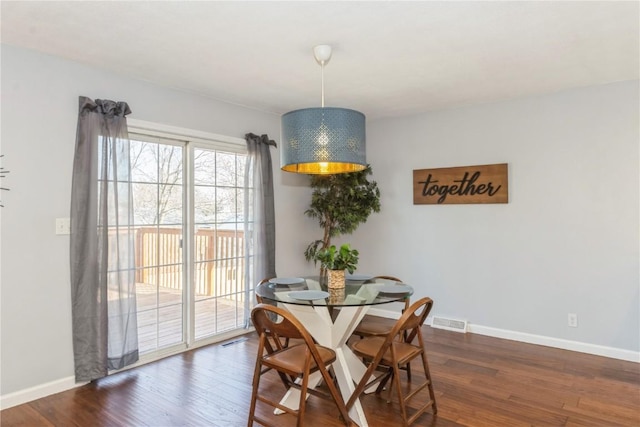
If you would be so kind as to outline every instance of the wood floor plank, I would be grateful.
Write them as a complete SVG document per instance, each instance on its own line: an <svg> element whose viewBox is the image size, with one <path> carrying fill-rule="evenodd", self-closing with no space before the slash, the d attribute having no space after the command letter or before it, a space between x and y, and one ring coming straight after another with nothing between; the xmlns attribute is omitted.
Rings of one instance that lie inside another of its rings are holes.
<svg viewBox="0 0 640 427"><path fill-rule="evenodd" d="M438 414L425 413L416 420L415 427L507 427L530 426L599 427L640 427L640 364L472 334L463 334L424 327L423 331L436 395ZM175 426L232 427L246 426L257 345L255 334L248 334L246 339L236 338L226 343L206 346L110 376L81 387L1 411L0 420L2 426L49 427L171 427ZM387 391L379 395L372 394L361 397L363 407L371 427L397 426L400 416L397 401L387 402ZM329 402L312 397L308 401L305 427L341 427L337 409ZM263 376L262 391L276 400L284 394L284 387L274 372ZM275 416L270 408L258 407L258 413L275 419L279 427L294 426L292 418L281 415ZM408 387L406 373L401 373L402 387ZM413 370L417 382L422 369L417 365ZM417 394L416 399L427 399L425 390ZM417 403L411 402L410 407L415 408Z"/></svg>
<svg viewBox="0 0 640 427"><path fill-rule="evenodd" d="M580 400L577 406L579 408L594 413L600 414L608 419L616 420L619 422L626 422L631 421L638 416L638 412L640 408L637 407L633 408L625 407L609 400L602 400L584 397L580 399Z"/></svg>
<svg viewBox="0 0 640 427"><path fill-rule="evenodd" d="M7 426L24 427L39 426L44 427L55 426L55 424L51 423L42 413L31 404L24 404L19 407L19 410L7 410L0 412L0 425Z"/></svg>

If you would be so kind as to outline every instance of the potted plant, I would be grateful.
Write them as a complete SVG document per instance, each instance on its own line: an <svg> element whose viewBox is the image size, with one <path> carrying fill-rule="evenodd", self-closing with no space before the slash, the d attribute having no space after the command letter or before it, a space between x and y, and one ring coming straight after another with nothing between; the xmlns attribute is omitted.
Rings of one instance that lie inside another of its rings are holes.
<svg viewBox="0 0 640 427"><path fill-rule="evenodd" d="M327 248L318 250L315 255L315 259L321 263L328 273L328 286L330 289L337 288L344 288L345 284L345 270L348 270L351 275L354 272L357 266L359 253L357 249L352 249L349 244L345 243L338 249L334 244Z"/></svg>
<svg viewBox="0 0 640 427"><path fill-rule="evenodd" d="M367 166L363 171L330 175L315 175L311 177L310 184L313 190L310 206L305 212L308 217L316 219L323 230L323 237L309 244L304 254L307 261L317 260L316 253L320 250L324 250L330 247L332 237L352 233L360 224L365 222L371 213L380 211L380 193L376 181L369 181L368 176L372 174L371 166Z"/></svg>

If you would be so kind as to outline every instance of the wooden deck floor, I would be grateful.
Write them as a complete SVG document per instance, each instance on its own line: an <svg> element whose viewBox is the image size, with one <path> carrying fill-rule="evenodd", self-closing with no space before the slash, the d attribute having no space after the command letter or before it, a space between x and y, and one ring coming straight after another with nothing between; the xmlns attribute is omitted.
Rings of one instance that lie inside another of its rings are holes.
<svg viewBox="0 0 640 427"><path fill-rule="evenodd" d="M140 353L144 353L183 342L183 319L182 290L161 287L157 289L152 285L138 283L136 287L138 314L138 337ZM236 301L230 297L215 297L197 296L195 312L195 337L198 339L227 331L244 327L245 321L243 306L243 300Z"/></svg>

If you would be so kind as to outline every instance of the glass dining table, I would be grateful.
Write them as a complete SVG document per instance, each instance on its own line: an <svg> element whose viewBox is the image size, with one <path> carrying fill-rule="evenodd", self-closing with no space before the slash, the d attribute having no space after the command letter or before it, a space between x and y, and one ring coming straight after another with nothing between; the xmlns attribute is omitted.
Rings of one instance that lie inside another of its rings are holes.
<svg viewBox="0 0 640 427"><path fill-rule="evenodd" d="M360 381L366 370L366 366L348 347L347 342L356 327L370 308L374 306L403 301L413 294L413 287L386 279L369 276L354 276L351 280L347 280L344 288L339 290L327 288L326 281L318 277L290 278L274 278L257 286L254 291L264 302L276 304L285 308L295 315L319 344L333 349L337 354L333 367L340 390L345 402L349 400L355 388L356 383ZM357 400L349 411L351 419L360 426L369 426L360 402ZM299 391L291 388L279 403L296 410L299 402ZM320 383L321 375L312 375L309 382L309 387L315 387Z"/></svg>

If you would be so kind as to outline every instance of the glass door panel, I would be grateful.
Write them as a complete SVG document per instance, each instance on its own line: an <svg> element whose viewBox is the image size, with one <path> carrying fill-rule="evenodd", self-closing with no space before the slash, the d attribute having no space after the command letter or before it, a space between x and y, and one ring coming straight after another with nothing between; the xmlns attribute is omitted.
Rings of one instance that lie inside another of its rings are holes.
<svg viewBox="0 0 640 427"><path fill-rule="evenodd" d="M195 339L201 339L225 331L245 327L244 240L244 224L243 215L244 203L243 184L245 155L198 147L194 149L194 213L195 223L193 241L194 241Z"/></svg>
<svg viewBox="0 0 640 427"><path fill-rule="evenodd" d="M174 145L157 141L137 140L135 135L131 135L131 166L133 181L134 218L136 231L136 285L138 312L139 349L141 354L149 353L185 342L184 323L184 299L185 301L183 240L184 226L184 210L183 159L184 145Z"/></svg>

